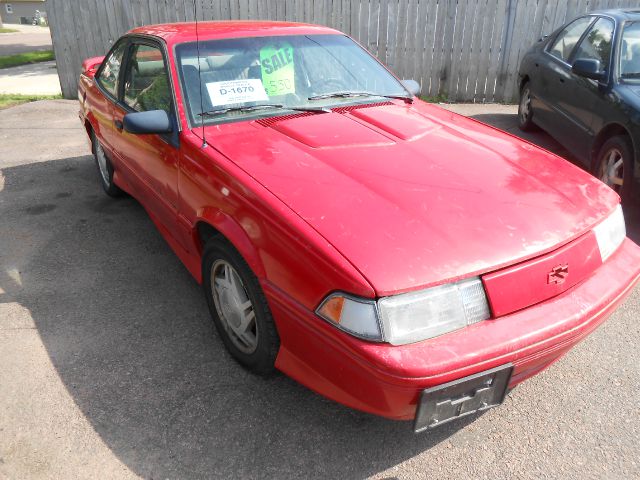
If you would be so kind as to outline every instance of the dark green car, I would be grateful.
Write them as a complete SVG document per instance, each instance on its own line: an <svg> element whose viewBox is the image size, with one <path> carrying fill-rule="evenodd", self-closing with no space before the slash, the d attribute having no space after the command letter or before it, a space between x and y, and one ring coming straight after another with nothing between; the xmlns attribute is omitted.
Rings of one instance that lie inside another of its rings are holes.
<svg viewBox="0 0 640 480"><path fill-rule="evenodd" d="M596 12L579 17L541 40L526 53L521 63L519 73L520 100L518 115L520 129L527 131L539 126L561 143L595 175L615 190L627 201L633 193L635 181L640 173L640 9L621 9Z"/></svg>

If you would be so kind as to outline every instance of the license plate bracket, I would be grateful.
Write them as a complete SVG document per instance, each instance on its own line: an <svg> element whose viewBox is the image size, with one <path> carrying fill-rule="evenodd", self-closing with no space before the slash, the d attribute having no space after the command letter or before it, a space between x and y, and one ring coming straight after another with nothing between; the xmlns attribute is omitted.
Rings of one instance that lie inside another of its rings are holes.
<svg viewBox="0 0 640 480"><path fill-rule="evenodd" d="M453 420L500 405L504 401L513 369L513 364L507 364L495 368L427 389L422 391L419 402L414 423L414 431L417 433L440 426Z"/></svg>

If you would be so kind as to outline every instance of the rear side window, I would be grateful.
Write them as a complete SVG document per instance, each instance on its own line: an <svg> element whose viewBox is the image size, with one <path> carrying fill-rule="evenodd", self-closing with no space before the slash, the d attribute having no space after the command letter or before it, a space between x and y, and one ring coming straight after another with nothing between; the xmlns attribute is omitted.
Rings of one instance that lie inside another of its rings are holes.
<svg viewBox="0 0 640 480"><path fill-rule="evenodd" d="M568 63L571 53L583 34L586 30L593 20L593 17L583 17L576 20L563 29L557 36L549 48L549 53L554 56Z"/></svg>
<svg viewBox="0 0 640 480"><path fill-rule="evenodd" d="M600 18L589 31L580 44L576 51L575 59L592 59L600 61L601 69L608 70L610 60L611 56L612 40L614 28L614 24L610 19Z"/></svg>
<svg viewBox="0 0 640 480"><path fill-rule="evenodd" d="M113 97L117 98L118 77L121 68L124 51L127 44L126 42L122 42L116 47L103 63L103 67L99 74L98 79L99 84Z"/></svg>
<svg viewBox="0 0 640 480"><path fill-rule="evenodd" d="M167 71L161 51L159 47L143 44L133 45L126 72L124 82L124 101L128 106L137 111L164 110L169 114L171 97Z"/></svg>

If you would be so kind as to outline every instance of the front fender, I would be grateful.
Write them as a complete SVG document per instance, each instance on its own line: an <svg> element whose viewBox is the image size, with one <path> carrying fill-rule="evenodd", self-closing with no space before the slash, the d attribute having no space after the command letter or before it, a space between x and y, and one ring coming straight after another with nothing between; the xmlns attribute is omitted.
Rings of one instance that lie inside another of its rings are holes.
<svg viewBox="0 0 640 480"><path fill-rule="evenodd" d="M242 225L233 218L218 209L211 207L205 207L197 212L197 219L193 227L193 233L196 244L200 245L201 253L204 246L200 244L198 229L199 224L204 223L210 226L226 238L238 251L258 278L263 280L266 276L266 272L258 251L248 232L252 230L251 225ZM248 218L247 222L252 222Z"/></svg>

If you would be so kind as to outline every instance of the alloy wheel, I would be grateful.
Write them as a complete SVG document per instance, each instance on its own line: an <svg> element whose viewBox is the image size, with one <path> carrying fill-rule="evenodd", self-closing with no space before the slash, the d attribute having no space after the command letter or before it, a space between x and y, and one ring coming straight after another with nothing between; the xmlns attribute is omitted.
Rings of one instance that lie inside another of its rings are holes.
<svg viewBox="0 0 640 480"><path fill-rule="evenodd" d="M104 183L106 186L110 186L110 177L108 167L108 161L105 153L102 146L101 146L100 142L96 142L96 156L99 170Z"/></svg>
<svg viewBox="0 0 640 480"><path fill-rule="evenodd" d="M519 110L520 120L521 124L526 124L529 118L531 107L531 97L529 88L525 88L522 93L520 103Z"/></svg>
<svg viewBox="0 0 640 480"><path fill-rule="evenodd" d="M610 148L603 156L601 160L599 176L600 180L619 193L622 191L624 175L624 161L623 156L619 149L615 148Z"/></svg>
<svg viewBox="0 0 640 480"><path fill-rule="evenodd" d="M258 345L258 330L255 315L255 310L240 276L231 264L224 260L219 259L214 262L211 269L211 289L216 311L225 329L234 345L243 353L250 354L254 352Z"/></svg>

